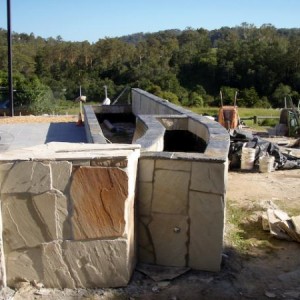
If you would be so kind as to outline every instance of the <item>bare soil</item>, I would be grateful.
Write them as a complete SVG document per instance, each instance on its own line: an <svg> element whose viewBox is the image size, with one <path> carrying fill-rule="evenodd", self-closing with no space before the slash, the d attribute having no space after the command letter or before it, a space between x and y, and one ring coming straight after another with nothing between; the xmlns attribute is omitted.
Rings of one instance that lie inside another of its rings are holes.
<svg viewBox="0 0 300 300"><path fill-rule="evenodd" d="M0 124L5 124L26 123L51 123L70 122L75 122L78 120L78 116L70 115L48 115L38 116L30 115L28 116L24 116L4 117L0 117Z"/></svg>
<svg viewBox="0 0 300 300"><path fill-rule="evenodd" d="M300 169L295 170L275 171L270 173L248 172L229 172L228 176L225 241L222 268L220 272L216 273L192 270L170 281L157 282L136 270L128 287L123 288L86 290L82 289L72 290L66 289L62 291L55 289L45 289L35 283L21 283L16 292L13 300L28 299L118 299L164 299L168 300L205 299L300 299L300 243L276 239L262 229L260 217L263 211L267 208L271 201L291 215L300 215ZM238 223L233 222L236 216Z"/></svg>

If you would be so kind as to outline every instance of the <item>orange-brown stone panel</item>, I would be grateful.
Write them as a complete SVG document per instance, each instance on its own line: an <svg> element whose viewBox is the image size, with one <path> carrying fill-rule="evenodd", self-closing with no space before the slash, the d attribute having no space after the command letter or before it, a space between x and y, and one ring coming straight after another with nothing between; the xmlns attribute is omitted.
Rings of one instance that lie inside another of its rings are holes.
<svg viewBox="0 0 300 300"><path fill-rule="evenodd" d="M73 236L75 240L118 237L123 236L125 227L124 212L125 202L128 195L128 177L125 172L117 168L80 167L73 173L70 191L71 198L73 205L73 214L71 219L73 230Z"/></svg>

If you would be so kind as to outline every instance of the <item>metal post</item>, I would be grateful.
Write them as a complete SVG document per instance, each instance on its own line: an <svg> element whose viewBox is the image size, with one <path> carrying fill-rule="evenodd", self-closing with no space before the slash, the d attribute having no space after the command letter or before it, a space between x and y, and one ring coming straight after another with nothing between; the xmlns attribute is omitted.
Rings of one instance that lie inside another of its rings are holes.
<svg viewBox="0 0 300 300"><path fill-rule="evenodd" d="M12 69L12 41L11 22L11 9L10 0L7 0L7 32L8 52L8 91L10 103L10 114L13 118L14 114L14 109L13 92L13 88Z"/></svg>

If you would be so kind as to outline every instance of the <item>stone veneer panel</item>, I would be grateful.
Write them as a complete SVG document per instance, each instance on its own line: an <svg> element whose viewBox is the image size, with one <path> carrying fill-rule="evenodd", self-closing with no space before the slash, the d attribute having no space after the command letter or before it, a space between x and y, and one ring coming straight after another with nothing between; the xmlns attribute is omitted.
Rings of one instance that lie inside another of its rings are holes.
<svg viewBox="0 0 300 300"><path fill-rule="evenodd" d="M187 161L173 160L167 159L169 160L158 160L160 159L156 160L156 169L162 169L173 170L190 172L191 168L191 162Z"/></svg>
<svg viewBox="0 0 300 300"><path fill-rule="evenodd" d="M51 240L51 236L49 232L45 229L41 220L36 212L31 199L27 194L23 196L19 195L18 196L2 197L2 211L3 229L3 233L5 244L5 250L13 250L21 248L30 247L34 247L40 244Z"/></svg>
<svg viewBox="0 0 300 300"><path fill-rule="evenodd" d="M211 271L219 271L220 269L221 260L223 245L224 215L224 201L223 196L197 192L190 192L190 204L189 208L190 224L190 235L189 258L189 266L196 269Z"/></svg>
<svg viewBox="0 0 300 300"><path fill-rule="evenodd" d="M105 240L77 242L69 241L63 242L64 259L69 268L77 287L117 287L126 285L130 279L131 270L132 268L131 263L128 259L128 242L124 239L120 239L116 240Z"/></svg>
<svg viewBox="0 0 300 300"><path fill-rule="evenodd" d="M188 187L189 188L190 173L188 172L169 170L156 170L155 172L154 185L152 205L152 211L160 213L181 214L187 214Z"/></svg>
<svg viewBox="0 0 300 300"><path fill-rule="evenodd" d="M4 193L36 193L36 194L45 192L51 189L50 165L39 162L23 161L21 162L16 162L9 172L3 184L1 192Z"/></svg>
<svg viewBox="0 0 300 300"><path fill-rule="evenodd" d="M55 241L50 243L44 244L41 245L41 252L43 272L42 276L43 280L42 281L46 287L54 288L70 288L75 289L76 285L75 279L73 277L73 272L72 267L69 266L64 253L62 249L61 242L59 241Z"/></svg>
<svg viewBox="0 0 300 300"><path fill-rule="evenodd" d="M134 215L135 184L139 151L139 145L77 145L65 143L52 143L50 144L0 154L1 213L3 228L3 246L0 238L0 287L6 285L13 286L21 280L25 280L41 282L47 287L60 288L125 286L129 281L136 262Z"/></svg>
<svg viewBox="0 0 300 300"><path fill-rule="evenodd" d="M7 283L12 287L19 279L42 282L47 288L70 288L107 287L116 287L126 285L130 279L131 271L133 267L128 257L128 242L124 239L110 240L86 241L79 242L73 241L55 241L43 244L37 247L24 250L11 252L6 255L7 277Z"/></svg>
<svg viewBox="0 0 300 300"><path fill-rule="evenodd" d="M58 162L50 162L50 164L52 175L52 184L53 188L58 190L62 192L64 192L66 188L70 178L72 170L72 165L70 162L64 161L60 161Z"/></svg>
<svg viewBox="0 0 300 300"><path fill-rule="evenodd" d="M119 157L115 158L111 157L113 158L101 159L97 159L91 160L91 166L111 167L124 168L126 168L128 164L128 162L127 158L123 157Z"/></svg>
<svg viewBox="0 0 300 300"><path fill-rule="evenodd" d="M151 182L153 181L154 165L155 161L152 159L141 159L140 158L138 167L139 177L138 175L139 181Z"/></svg>
<svg viewBox="0 0 300 300"><path fill-rule="evenodd" d="M138 214L141 215L150 215L151 211L152 201L152 195L153 183L145 182L140 182L138 186L138 204L137 202Z"/></svg>
<svg viewBox="0 0 300 300"><path fill-rule="evenodd" d="M15 164L11 163L0 163L0 190L2 186L5 178L6 178L9 171L13 166Z"/></svg>
<svg viewBox="0 0 300 300"><path fill-rule="evenodd" d="M154 264L155 262L155 253L153 245L151 239L151 235L148 226L151 221L151 217L146 217L140 216L138 222L138 252L138 259L140 262Z"/></svg>
<svg viewBox="0 0 300 300"><path fill-rule="evenodd" d="M33 196L33 205L41 220L45 229L49 233L51 240L60 239L71 239L71 231L68 221L67 223L68 213L68 205L66 197L62 193L48 192L40 195Z"/></svg>
<svg viewBox="0 0 300 300"><path fill-rule="evenodd" d="M20 251L16 251L10 252L5 254L6 266L7 285L12 287L21 280L26 280L30 281L37 280L43 280L43 273L42 254L41 247L23 249Z"/></svg>
<svg viewBox="0 0 300 300"><path fill-rule="evenodd" d="M177 215L157 214L152 214L152 220L149 227L155 251L156 259L156 264L160 265L169 266L174 266L181 267L186 266L186 260L188 252L187 246L188 240L188 217L184 216Z"/></svg>
<svg viewBox="0 0 300 300"><path fill-rule="evenodd" d="M123 236L125 227L124 212L125 202L128 196L128 175L122 170L115 168L79 167L73 174L70 191L71 198L74 213L71 219L73 230L73 235L75 240L112 237L119 237Z"/></svg>
<svg viewBox="0 0 300 300"><path fill-rule="evenodd" d="M224 194L226 189L226 185L225 168L227 168L227 163L219 164L221 163L199 162L192 162L191 188L192 190L210 193L219 194Z"/></svg>

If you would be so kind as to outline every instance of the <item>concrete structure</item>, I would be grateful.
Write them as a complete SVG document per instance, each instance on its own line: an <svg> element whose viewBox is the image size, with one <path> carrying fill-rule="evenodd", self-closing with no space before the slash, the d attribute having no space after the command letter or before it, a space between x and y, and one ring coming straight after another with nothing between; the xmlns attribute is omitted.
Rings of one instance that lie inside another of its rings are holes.
<svg viewBox="0 0 300 300"><path fill-rule="evenodd" d="M37 280L49 287L113 287L126 285L130 278L136 261L168 266L188 266L194 269L216 271L220 269L223 241L226 184L227 174L227 155L230 141L227 131L217 123L138 89L132 89L132 106L84 106L86 136L90 144L51 144L0 154L0 194L2 213L3 233L0 275L3 283L12 286L19 280ZM95 114L131 114L137 119L132 145L108 144ZM135 206L137 211L136 222L133 215Z"/></svg>

